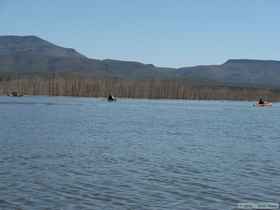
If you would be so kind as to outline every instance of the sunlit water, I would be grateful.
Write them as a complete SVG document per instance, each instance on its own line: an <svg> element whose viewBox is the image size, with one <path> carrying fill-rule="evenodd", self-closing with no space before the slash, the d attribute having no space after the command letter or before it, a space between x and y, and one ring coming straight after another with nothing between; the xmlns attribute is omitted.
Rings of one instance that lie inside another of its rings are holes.
<svg viewBox="0 0 280 210"><path fill-rule="evenodd" d="M231 102L167 100L120 100L115 103L110 103L102 99L61 97L26 97L20 98L0 97L0 209L9 209L37 210L41 209L70 210L82 209L95 210L129 210L232 209L238 202L249 201L263 201L278 202L280 194L280 124L279 119L280 105L276 104L269 108L252 107L252 102Z"/></svg>

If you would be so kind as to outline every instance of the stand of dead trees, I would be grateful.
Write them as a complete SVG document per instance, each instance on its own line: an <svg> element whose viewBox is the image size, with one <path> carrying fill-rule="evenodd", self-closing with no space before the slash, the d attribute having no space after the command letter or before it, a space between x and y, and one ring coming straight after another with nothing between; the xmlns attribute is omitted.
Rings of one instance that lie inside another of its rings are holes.
<svg viewBox="0 0 280 210"><path fill-rule="evenodd" d="M143 98L158 99L162 98L171 99L185 99L208 100L255 100L260 97L268 98L269 100L280 101L280 91L267 89L221 87L216 86L210 87L191 85L189 82L181 80L131 80L109 79L102 79L66 77L56 77L54 73L44 78L42 77L20 78L5 80L0 80L0 95L6 95L13 91L15 91L23 95L38 95L61 96L72 96L95 97L106 97L109 93L118 97L133 98Z"/></svg>

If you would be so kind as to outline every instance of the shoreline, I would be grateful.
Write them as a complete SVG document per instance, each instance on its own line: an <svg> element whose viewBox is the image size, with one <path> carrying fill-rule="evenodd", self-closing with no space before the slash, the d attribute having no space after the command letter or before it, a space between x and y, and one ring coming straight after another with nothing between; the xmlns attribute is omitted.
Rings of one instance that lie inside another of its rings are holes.
<svg viewBox="0 0 280 210"><path fill-rule="evenodd" d="M0 82L0 95L14 95L14 97L18 97L22 95L38 96L61 96L84 97L106 97L110 94L119 98L144 99L164 99L201 100L213 100L246 101L257 101L260 97L267 101L280 101L280 89L244 87L212 86L207 84L201 85L196 85L186 82L188 81L164 80L139 80L93 79L75 79L63 78L59 78L51 79L36 78L30 79L24 79L5 81Z"/></svg>
<svg viewBox="0 0 280 210"><path fill-rule="evenodd" d="M224 102L222 101L229 102L257 102L257 98L256 100L251 99L253 100L247 99L249 100L243 99L201 99L181 98L142 98L124 97L115 97L117 98L117 102L123 100L144 100L163 101L200 101L219 102ZM88 96L77 96L61 95L57 96L41 95L29 95L19 96L21 97L14 96L0 95L0 98L30 98L30 97L34 98L38 97L53 98L73 98L80 99L78 98L91 99L95 99L107 101L107 97L103 96L98 97ZM280 100L268 100L274 103L279 103L280 101Z"/></svg>

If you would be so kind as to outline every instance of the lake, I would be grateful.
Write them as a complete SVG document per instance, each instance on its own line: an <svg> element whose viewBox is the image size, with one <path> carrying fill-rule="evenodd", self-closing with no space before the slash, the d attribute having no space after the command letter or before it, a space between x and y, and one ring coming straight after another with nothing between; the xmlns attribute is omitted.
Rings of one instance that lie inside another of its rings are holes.
<svg viewBox="0 0 280 210"><path fill-rule="evenodd" d="M62 97L0 97L0 209L45 210L74 210L78 209L95 210L140 210L233 209L238 202L258 201L279 202L280 190L280 124L279 120L280 104L273 103L273 107L261 108L253 107L251 102L212 101L158 100L140 100L120 99L116 102L108 103L105 99Z"/></svg>

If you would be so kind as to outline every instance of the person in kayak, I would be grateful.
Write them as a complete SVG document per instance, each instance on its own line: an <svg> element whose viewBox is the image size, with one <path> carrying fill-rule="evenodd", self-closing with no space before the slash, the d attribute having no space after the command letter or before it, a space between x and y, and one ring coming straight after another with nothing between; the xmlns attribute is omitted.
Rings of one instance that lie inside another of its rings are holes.
<svg viewBox="0 0 280 210"><path fill-rule="evenodd" d="M108 101L116 101L116 97L115 99L110 93L107 98Z"/></svg>
<svg viewBox="0 0 280 210"><path fill-rule="evenodd" d="M261 97L258 102L258 104L263 105L264 103L263 99Z"/></svg>

